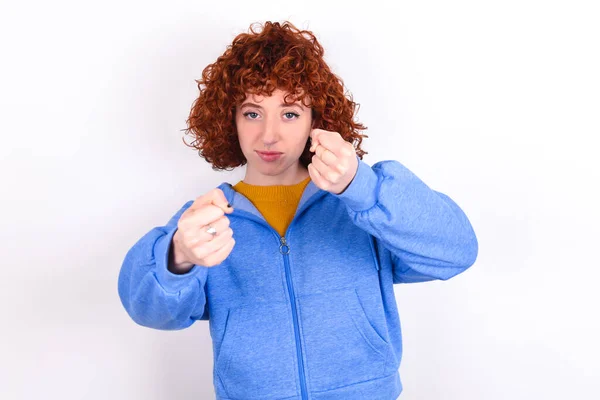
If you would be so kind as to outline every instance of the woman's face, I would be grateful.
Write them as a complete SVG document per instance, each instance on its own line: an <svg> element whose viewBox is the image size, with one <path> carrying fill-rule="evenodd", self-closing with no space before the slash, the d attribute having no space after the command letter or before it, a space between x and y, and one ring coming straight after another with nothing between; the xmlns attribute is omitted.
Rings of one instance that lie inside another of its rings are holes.
<svg viewBox="0 0 600 400"><path fill-rule="evenodd" d="M307 143L311 129L312 119L311 108L305 107L299 100L291 105L285 105L284 100L286 92L276 89L271 96L249 95L235 111L235 121L241 148L247 161L245 183L259 185L292 185L309 176L307 170L300 163L299 159L303 152ZM277 152L278 156L273 158L263 157L258 152Z"/></svg>

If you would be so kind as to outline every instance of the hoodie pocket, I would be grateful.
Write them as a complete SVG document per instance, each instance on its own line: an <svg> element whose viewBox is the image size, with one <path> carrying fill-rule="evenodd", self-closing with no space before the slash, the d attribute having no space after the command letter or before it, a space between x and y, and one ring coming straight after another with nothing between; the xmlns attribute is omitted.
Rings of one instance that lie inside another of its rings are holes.
<svg viewBox="0 0 600 400"><path fill-rule="evenodd" d="M325 293L302 296L299 300L302 319L302 334L304 338L308 376L312 391L323 391L383 377L385 373L385 366L390 347L388 343L372 326L360 302L359 296L354 287Z"/></svg>
<svg viewBox="0 0 600 400"><path fill-rule="evenodd" d="M220 347L215 363L215 368L225 392L223 396L233 399L257 400L286 398L296 396L296 364L294 334L289 320L290 316L287 305L282 303L261 304L247 305L230 309Z"/></svg>

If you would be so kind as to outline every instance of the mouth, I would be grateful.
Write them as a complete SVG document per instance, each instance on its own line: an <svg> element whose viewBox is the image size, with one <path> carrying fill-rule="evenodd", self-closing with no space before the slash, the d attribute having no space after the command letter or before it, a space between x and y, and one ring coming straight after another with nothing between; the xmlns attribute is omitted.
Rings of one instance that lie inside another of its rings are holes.
<svg viewBox="0 0 600 400"><path fill-rule="evenodd" d="M280 159L283 153L279 152L258 152L257 150L257 153L262 160L266 162L274 162Z"/></svg>

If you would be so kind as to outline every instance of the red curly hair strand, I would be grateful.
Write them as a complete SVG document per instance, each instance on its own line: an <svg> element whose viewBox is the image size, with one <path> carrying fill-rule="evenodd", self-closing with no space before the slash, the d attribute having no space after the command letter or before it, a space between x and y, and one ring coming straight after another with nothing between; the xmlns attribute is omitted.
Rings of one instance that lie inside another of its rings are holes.
<svg viewBox="0 0 600 400"><path fill-rule="evenodd" d="M280 89L287 93L285 100L291 103L298 100L312 109L313 127L338 132L344 140L352 143L360 159L367 153L361 149L362 138L369 136L358 132L368 128L353 119L360 105L352 101L352 94L345 95L343 81L333 73L323 59L324 50L311 31L297 29L291 22L281 23L267 21L258 33L253 29L256 23L250 24L249 33L239 34L216 61L203 70L201 80L196 80L200 94L194 102L184 130L195 138L188 146L197 149L199 155L212 165L213 170L229 170L247 163L239 143L235 121L235 108L250 94L270 96L275 89ZM306 168L311 161L310 142L308 140L299 161Z"/></svg>

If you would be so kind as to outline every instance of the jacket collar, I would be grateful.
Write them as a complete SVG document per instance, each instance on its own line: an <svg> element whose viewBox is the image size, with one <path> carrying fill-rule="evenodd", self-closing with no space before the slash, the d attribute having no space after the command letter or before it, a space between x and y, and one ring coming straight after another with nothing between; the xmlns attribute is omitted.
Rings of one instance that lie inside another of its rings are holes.
<svg viewBox="0 0 600 400"><path fill-rule="evenodd" d="M247 197L236 191L231 184L227 182L223 182L217 187L222 190L225 196L234 209L234 213L237 211L243 211L251 214L262 220L265 220L263 216ZM298 205L294 218L302 212L307 207L318 199L327 194L328 192L317 187L311 179L304 190Z"/></svg>

